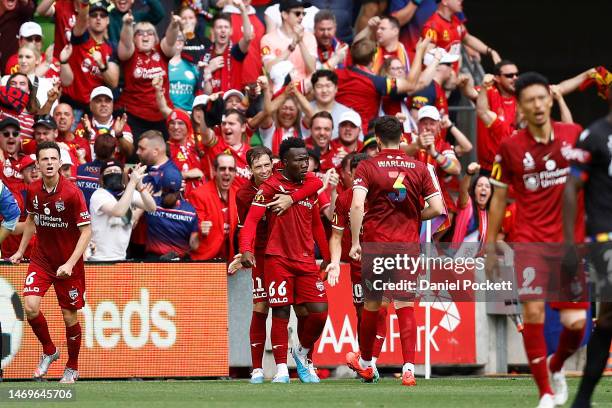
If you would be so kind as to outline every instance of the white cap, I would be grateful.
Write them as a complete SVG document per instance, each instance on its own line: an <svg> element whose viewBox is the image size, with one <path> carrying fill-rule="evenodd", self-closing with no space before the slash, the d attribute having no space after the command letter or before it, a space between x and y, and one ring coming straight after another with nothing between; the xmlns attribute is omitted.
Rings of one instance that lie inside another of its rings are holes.
<svg viewBox="0 0 612 408"><path fill-rule="evenodd" d="M112 101L114 99L113 96L112 91L107 87L103 86L99 86L95 88L91 91L90 97L90 101L97 97L98 96L105 95L109 97Z"/></svg>
<svg viewBox="0 0 612 408"><path fill-rule="evenodd" d="M233 89L227 90L229 91L224 92L223 99L225 102L229 97L234 96L238 96L242 102L243 98L244 100L245 95L241 92L239 90Z"/></svg>
<svg viewBox="0 0 612 408"><path fill-rule="evenodd" d="M202 94L195 97L193 102L192 105L192 109L196 108L198 106L203 105L207 105L209 98L209 96L204 94Z"/></svg>
<svg viewBox="0 0 612 408"><path fill-rule="evenodd" d="M72 161L72 159L68 151L64 149L60 149L60 155L61 165L69 165L71 166L75 164Z"/></svg>
<svg viewBox="0 0 612 408"><path fill-rule="evenodd" d="M432 119L436 121L440 121L441 119L439 111L435 106L430 105L426 105L419 109L418 112L417 116L418 120L419 121L424 118L428 118Z"/></svg>
<svg viewBox="0 0 612 408"><path fill-rule="evenodd" d="M340 126L343 122L348 121L352 123L357 127L361 127L362 123L361 118L359 114L353 110L347 110L341 114L339 121Z"/></svg>
<svg viewBox="0 0 612 408"><path fill-rule="evenodd" d="M43 35L41 26L35 22L31 21L29 21L22 24L19 31L19 36L25 38L37 35L42 37Z"/></svg>
<svg viewBox="0 0 612 408"><path fill-rule="evenodd" d="M437 51L440 51L441 57L440 64L451 64L457 62L459 59L459 55L452 54L448 52L442 48L438 47L433 49L426 53L424 57L423 64L427 66L431 65L434 61L434 58Z"/></svg>

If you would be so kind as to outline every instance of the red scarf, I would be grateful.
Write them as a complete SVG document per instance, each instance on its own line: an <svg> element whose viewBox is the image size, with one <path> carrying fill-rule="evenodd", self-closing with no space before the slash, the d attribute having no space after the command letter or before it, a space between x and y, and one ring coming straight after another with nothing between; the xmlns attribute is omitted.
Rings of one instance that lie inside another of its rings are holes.
<svg viewBox="0 0 612 408"><path fill-rule="evenodd" d="M283 128L275 125L275 129L272 138L272 149L273 154L278 155L280 147L282 141L290 137L298 137L299 133L297 132L295 126L288 129Z"/></svg>
<svg viewBox="0 0 612 408"><path fill-rule="evenodd" d="M213 89L213 93L221 91L226 91L232 89L231 76L231 63L232 57L231 55L232 43L231 40L221 55L224 60L224 66L218 69L212 74L213 82L212 81ZM218 56L215 52L214 44L212 44L209 52L210 58L206 63L210 63L210 60Z"/></svg>

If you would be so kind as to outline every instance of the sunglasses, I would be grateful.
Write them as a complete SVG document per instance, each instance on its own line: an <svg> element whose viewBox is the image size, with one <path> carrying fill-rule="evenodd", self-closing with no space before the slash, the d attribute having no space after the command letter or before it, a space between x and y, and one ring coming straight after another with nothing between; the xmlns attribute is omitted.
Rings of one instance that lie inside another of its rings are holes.
<svg viewBox="0 0 612 408"><path fill-rule="evenodd" d="M295 10L291 12L297 17L300 17L305 16L306 13L303 11L302 11Z"/></svg>
<svg viewBox="0 0 612 408"><path fill-rule="evenodd" d="M24 39L28 42L34 42L38 43L42 42L42 37L38 35L32 35L34 36L25 37Z"/></svg>
<svg viewBox="0 0 612 408"><path fill-rule="evenodd" d="M235 172L236 170L236 168L234 167L221 166L217 168L217 171L222 172L227 171L231 172Z"/></svg>
<svg viewBox="0 0 612 408"><path fill-rule="evenodd" d="M3 136L8 138L8 137L12 136L14 137L18 137L19 135L19 131L10 131L6 130L1 132Z"/></svg>
<svg viewBox="0 0 612 408"><path fill-rule="evenodd" d="M94 12L89 14L89 17L94 19L96 18L100 18L102 19L108 17L108 14L104 12Z"/></svg>
<svg viewBox="0 0 612 408"><path fill-rule="evenodd" d="M519 74L520 73L516 72L514 73L500 74L504 77L510 79L516 77L520 76L519 75Z"/></svg>
<svg viewBox="0 0 612 408"><path fill-rule="evenodd" d="M155 31L153 30L136 30L135 33L136 36L153 36L155 35Z"/></svg>

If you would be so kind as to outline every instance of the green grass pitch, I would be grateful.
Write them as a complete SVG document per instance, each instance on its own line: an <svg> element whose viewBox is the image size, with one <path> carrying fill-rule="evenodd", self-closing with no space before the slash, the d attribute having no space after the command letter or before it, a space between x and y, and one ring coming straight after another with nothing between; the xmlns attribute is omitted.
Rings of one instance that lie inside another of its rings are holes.
<svg viewBox="0 0 612 408"><path fill-rule="evenodd" d="M275 384L251 385L245 380L213 381L82 381L73 386L76 391L76 401L59 403L49 402L24 402L10 403L6 398L8 388L59 388L59 384L52 382L39 383L15 382L0 384L0 407L46 407L113 408L136 407L152 408L181 407L307 407L311 408L326 407L394 407L399 406L432 408L491 407L535 407L537 403L537 393L532 379L527 377L511 378L464 378L417 379L418 385L414 387L402 387L399 380L384 379L377 384L363 384L356 380L326 380L319 384L300 384L297 379L290 384ZM599 385L594 400L596 407L612 407L612 378L604 378ZM570 401L576 391L579 379L569 379Z"/></svg>

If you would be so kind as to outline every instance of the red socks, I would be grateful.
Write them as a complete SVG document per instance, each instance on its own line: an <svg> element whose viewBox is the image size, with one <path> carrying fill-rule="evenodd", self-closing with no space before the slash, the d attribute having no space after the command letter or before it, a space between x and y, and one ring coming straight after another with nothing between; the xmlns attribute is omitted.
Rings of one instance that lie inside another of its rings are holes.
<svg viewBox="0 0 612 408"><path fill-rule="evenodd" d="M39 312L38 316L33 319L28 321L34 333L43 347L43 353L47 355L51 355L56 352L56 348L53 342L52 342L48 328L47 322L42 312Z"/></svg>
<svg viewBox="0 0 612 408"><path fill-rule="evenodd" d="M369 361L372 359L374 342L375 340L379 311L370 311L364 308L361 313L361 322L359 334L359 347L361 354L361 358L365 361Z"/></svg>
<svg viewBox="0 0 612 408"><path fill-rule="evenodd" d="M414 307L403 307L395 310L398 319L398 323L400 331L400 337L402 349L402 354L404 363L414 363L415 359L415 352L417 331L417 327L414 314Z"/></svg>
<svg viewBox="0 0 612 408"><path fill-rule="evenodd" d="M562 369L564 361L572 355L579 347L584 335L585 328L577 330L571 330L564 327L560 337L557 349L550 361L550 370L554 373L558 372Z"/></svg>
<svg viewBox="0 0 612 408"><path fill-rule="evenodd" d="M288 319L283 319L272 316L271 340L275 362L277 364L287 364L288 339Z"/></svg>
<svg viewBox="0 0 612 408"><path fill-rule="evenodd" d="M381 307L378 313L376 334L376 338L374 342L372 356L378 358L381 352L386 336L387 328L386 324L387 312L387 307Z"/></svg>
<svg viewBox="0 0 612 408"><path fill-rule="evenodd" d="M80 323L77 322L75 325L66 328L66 333L68 353L68 360L66 364L66 367L78 370L78 359L81 343L81 328Z"/></svg>
<svg viewBox="0 0 612 408"><path fill-rule="evenodd" d="M539 390L540 397L546 394L554 394L550 386L546 361L547 357L547 353L543 327L545 326L541 323L525 323L523 333L524 344L530 368L535 381Z"/></svg>
<svg viewBox="0 0 612 408"><path fill-rule="evenodd" d="M302 331L298 330L298 334L300 343L302 347L310 349L312 351L315 343L319 338L324 328L327 318L329 312L325 311L324 312L310 313L306 318L303 325L304 327Z"/></svg>
<svg viewBox="0 0 612 408"><path fill-rule="evenodd" d="M252 362L253 369L262 368L262 361L264 352L266 336L266 326L267 314L252 311L252 318L250 328L250 338Z"/></svg>

